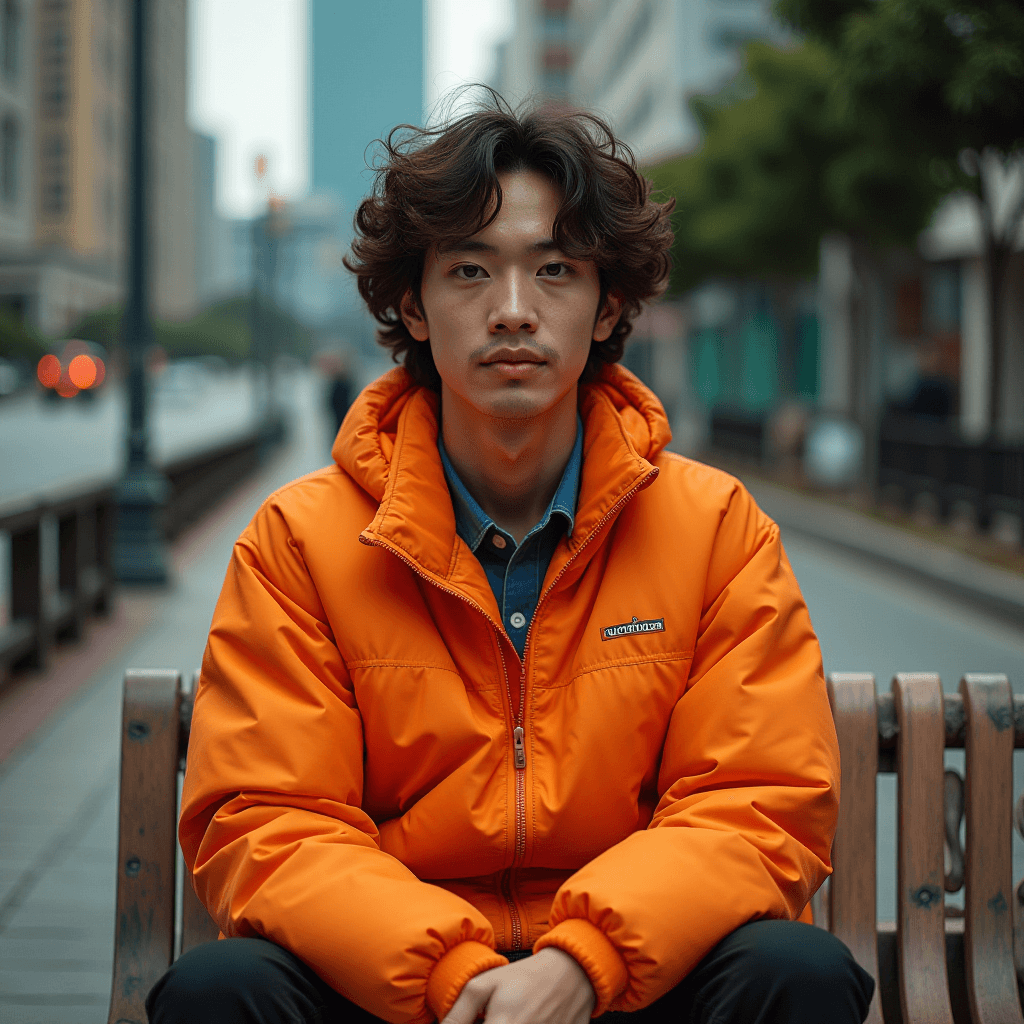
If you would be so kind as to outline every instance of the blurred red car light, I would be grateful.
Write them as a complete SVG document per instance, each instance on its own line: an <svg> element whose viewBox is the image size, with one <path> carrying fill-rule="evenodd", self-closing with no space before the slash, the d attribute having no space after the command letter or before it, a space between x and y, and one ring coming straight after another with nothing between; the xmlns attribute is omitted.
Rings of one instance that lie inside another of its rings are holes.
<svg viewBox="0 0 1024 1024"><path fill-rule="evenodd" d="M79 393L79 389L69 378L66 374L62 374L55 387L57 394L63 398L72 398Z"/></svg>
<svg viewBox="0 0 1024 1024"><path fill-rule="evenodd" d="M47 388L55 388L60 380L62 369L61 364L58 358L51 354L43 356L39 361L37 368L37 378L42 385Z"/></svg>
<svg viewBox="0 0 1024 1024"><path fill-rule="evenodd" d="M84 354L79 354L72 359L68 367L68 376L72 384L78 389L84 390L90 388L96 383L98 374L96 363L91 356Z"/></svg>

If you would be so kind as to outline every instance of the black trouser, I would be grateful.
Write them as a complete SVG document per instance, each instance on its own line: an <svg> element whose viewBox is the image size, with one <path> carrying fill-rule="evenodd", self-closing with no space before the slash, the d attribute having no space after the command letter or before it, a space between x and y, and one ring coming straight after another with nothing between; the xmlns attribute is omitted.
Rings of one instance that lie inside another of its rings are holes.
<svg viewBox="0 0 1024 1024"><path fill-rule="evenodd" d="M743 926L720 942L678 986L647 1008L632 1014L609 1013L601 1020L610 1023L628 1019L636 1024L789 1024L860 1024L865 1019L875 983L838 939L823 930L799 922L761 921ZM197 947L178 959L148 995L146 1006L152 1024L379 1024L379 1019L343 998L293 954L262 939L228 939Z"/></svg>

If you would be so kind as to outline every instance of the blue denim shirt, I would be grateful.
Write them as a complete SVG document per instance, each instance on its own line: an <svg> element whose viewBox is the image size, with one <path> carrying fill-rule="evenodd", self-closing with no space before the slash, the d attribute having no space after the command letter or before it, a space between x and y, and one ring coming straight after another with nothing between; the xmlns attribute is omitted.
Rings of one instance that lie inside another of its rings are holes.
<svg viewBox="0 0 1024 1024"><path fill-rule="evenodd" d="M506 632L521 657L524 653L527 632L539 599L542 585L549 563L561 536L572 531L577 504L582 463L583 435L582 423L578 415L575 444L560 482L544 515L518 546L511 535L497 526L468 491L451 464L439 433L438 446L454 509L457 532L481 562L496 598Z"/></svg>

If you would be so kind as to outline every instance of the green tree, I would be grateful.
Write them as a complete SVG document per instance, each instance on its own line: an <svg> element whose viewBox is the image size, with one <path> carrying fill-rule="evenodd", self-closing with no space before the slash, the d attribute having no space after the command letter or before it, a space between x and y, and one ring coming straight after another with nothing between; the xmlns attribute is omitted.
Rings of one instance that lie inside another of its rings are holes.
<svg viewBox="0 0 1024 1024"><path fill-rule="evenodd" d="M910 242L927 222L942 193L930 175L927 163L886 137L878 124L853 117L832 88L838 70L832 48L816 41L783 50L760 42L747 45L743 72L720 93L693 97L689 105L700 130L701 144L695 152L649 169L655 185L676 198L675 290L683 290L712 275L805 277L814 273L822 234L842 230L868 243L887 245Z"/></svg>
<svg viewBox="0 0 1024 1024"><path fill-rule="evenodd" d="M46 343L30 328L21 322L19 318L8 312L0 312L0 358L34 364L47 352Z"/></svg>
<svg viewBox="0 0 1024 1024"><path fill-rule="evenodd" d="M187 321L154 321L154 340L171 359L216 355L234 364L251 356L251 297L240 296L215 303ZM269 330L276 342L277 351L305 358L311 353L312 337L310 330L290 315L275 307L267 307L260 312L267 317ZM97 342L112 351L120 345L121 307L109 307L89 314L76 324L69 336Z"/></svg>
<svg viewBox="0 0 1024 1024"><path fill-rule="evenodd" d="M832 51L837 69L832 91L834 101L852 118L886 122L888 132L914 159L928 164L933 180L944 193L964 190L977 204L982 229L989 299L991 356L990 385L990 416L994 430L1000 415L1000 383L1003 375L1006 278L1009 260L1024 223L1024 6L1017 0L776 0L776 12L795 28Z"/></svg>
<svg viewBox="0 0 1024 1024"><path fill-rule="evenodd" d="M826 41L814 39L784 49L761 43L747 44L743 72L720 93L694 97L689 103L702 135L697 151L650 169L655 185L676 198L673 289L682 291L711 276L758 277L771 283L785 311L792 280L811 276L816 271L821 237L839 231L851 237L858 296L853 313L855 336L851 354L852 412L870 438L873 431L871 339L881 290L878 249L912 242L927 223L944 192L918 151L901 146L884 106L868 119L856 114L833 87L839 72L835 51ZM796 319L782 335L789 340L796 330Z"/></svg>

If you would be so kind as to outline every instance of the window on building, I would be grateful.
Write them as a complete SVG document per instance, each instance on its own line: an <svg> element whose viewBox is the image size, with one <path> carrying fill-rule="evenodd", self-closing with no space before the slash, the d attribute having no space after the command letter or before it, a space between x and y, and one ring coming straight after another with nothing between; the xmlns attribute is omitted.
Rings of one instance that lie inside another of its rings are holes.
<svg viewBox="0 0 1024 1024"><path fill-rule="evenodd" d="M106 232L110 235L114 234L115 222L115 195L112 183L108 180L104 185L103 196L103 220Z"/></svg>
<svg viewBox="0 0 1024 1024"><path fill-rule="evenodd" d="M13 204L17 198L19 181L20 139L19 125L13 116L7 115L0 124L0 198L6 204Z"/></svg>
<svg viewBox="0 0 1024 1024"><path fill-rule="evenodd" d="M617 80L619 75L637 52L652 27L654 18L654 6L652 0L642 0L640 5L611 59L606 70L606 82L609 86Z"/></svg>
<svg viewBox="0 0 1024 1024"><path fill-rule="evenodd" d="M20 62L21 32L21 12L19 3L15 0L4 0L0 10L0 62L5 78L12 79L18 74Z"/></svg>
<svg viewBox="0 0 1024 1024"><path fill-rule="evenodd" d="M923 303L924 295L923 282L920 276L905 277L897 283L895 300L895 333L899 338L911 340L919 339L923 333Z"/></svg>
<svg viewBox="0 0 1024 1024"><path fill-rule="evenodd" d="M69 172L68 145L64 132L53 132L46 137L41 148L40 185L40 204L43 215L50 217L61 217L67 213L69 205Z"/></svg>
<svg viewBox="0 0 1024 1024"><path fill-rule="evenodd" d="M41 113L44 118L61 119L67 117L70 62L70 29L68 0L44 0L40 9L40 46L39 51L41 102Z"/></svg>

